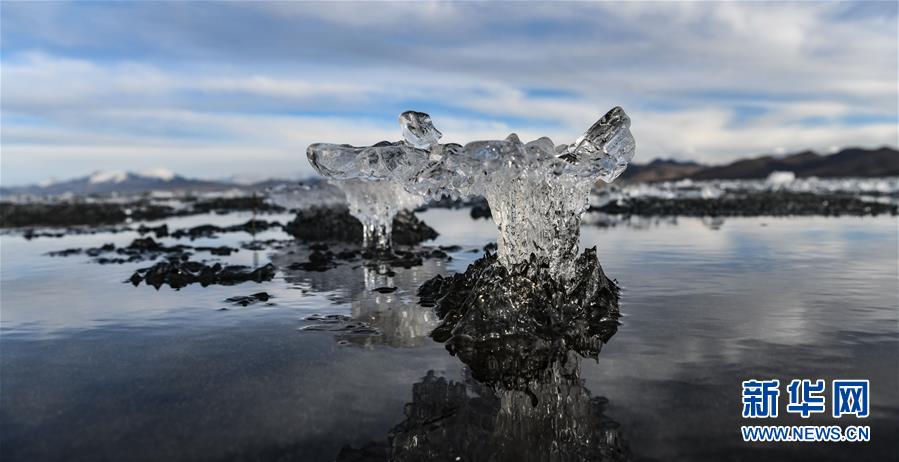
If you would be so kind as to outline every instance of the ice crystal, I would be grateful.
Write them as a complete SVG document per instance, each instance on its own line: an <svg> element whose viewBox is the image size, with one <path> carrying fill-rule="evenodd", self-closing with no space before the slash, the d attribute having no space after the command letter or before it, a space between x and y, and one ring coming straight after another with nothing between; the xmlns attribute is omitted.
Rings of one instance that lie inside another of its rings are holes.
<svg viewBox="0 0 899 462"><path fill-rule="evenodd" d="M313 144L306 150L309 161L318 172L327 177L338 180L392 181L410 192L426 198L484 196L488 201L499 232L498 251L500 262L506 266L527 260L531 254L547 258L554 272L564 276L570 274L570 265L577 252L580 218L587 206L587 199L594 182L600 179L609 183L620 175L634 155L635 143L629 130L630 120L620 107L614 107L571 145L556 145L546 136L524 144L514 133L504 140L476 141L465 145L437 143L441 135L427 114L411 111L403 113L400 118L405 141L379 143L369 147L329 144Z"/></svg>

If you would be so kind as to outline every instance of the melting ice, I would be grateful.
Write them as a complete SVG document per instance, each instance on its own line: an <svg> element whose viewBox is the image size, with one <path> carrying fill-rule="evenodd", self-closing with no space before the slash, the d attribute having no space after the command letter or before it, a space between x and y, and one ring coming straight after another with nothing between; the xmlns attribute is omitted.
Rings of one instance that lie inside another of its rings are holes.
<svg viewBox="0 0 899 462"><path fill-rule="evenodd" d="M438 143L442 133L435 128L428 114L411 111L399 115L404 141L383 142L367 147L331 144L312 144L307 150L308 159L317 171L332 180L394 183L423 198L484 196L490 206L498 231L498 254L500 263L507 265L527 261L532 254L548 261L553 273L570 274L570 264L577 255L580 218L587 206L589 194L596 180L611 182L621 174L634 155L635 143L629 129L631 121L620 107L615 107L601 118L572 144L556 145L546 136L524 144L514 133L503 140L477 141L464 145Z"/></svg>

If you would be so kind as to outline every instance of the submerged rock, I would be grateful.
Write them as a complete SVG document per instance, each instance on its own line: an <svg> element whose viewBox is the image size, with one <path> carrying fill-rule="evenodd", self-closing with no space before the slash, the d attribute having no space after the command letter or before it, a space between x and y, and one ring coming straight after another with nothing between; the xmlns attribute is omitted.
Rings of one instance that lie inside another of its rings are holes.
<svg viewBox="0 0 899 462"><path fill-rule="evenodd" d="M271 263L254 269L243 265L232 265L224 266L219 263L208 265L200 262L175 260L175 261L160 262L150 267L139 269L130 277L129 282L136 286L143 282L158 289L163 285L168 285L175 290L197 282L204 287L212 284L231 285L248 281L261 282L271 280L274 276L276 269Z"/></svg>
<svg viewBox="0 0 899 462"><path fill-rule="evenodd" d="M299 211L295 219L284 226L286 232L298 239L308 241L333 241L359 243L363 243L363 227L361 222L351 215L346 207L316 207ZM417 218L413 213L406 211L400 211L393 219L392 229L393 243L399 245L416 245L427 240L436 238L438 234L435 230Z"/></svg>
<svg viewBox="0 0 899 462"><path fill-rule="evenodd" d="M260 292L246 296L239 296L231 297L225 300L226 301L238 305L244 306L244 307L260 302L267 302L273 297L266 292Z"/></svg>
<svg viewBox="0 0 899 462"><path fill-rule="evenodd" d="M192 255L191 251L204 252L219 256L227 256L239 249L225 246L212 247L208 246L202 246L194 247L185 245L165 246L150 237L134 239L128 246L118 248L111 242L98 247L84 249L76 248L50 252L46 255L53 256L68 256L82 254L92 257L96 263L105 264L117 264L140 261L153 260L163 256L170 260L186 260Z"/></svg>

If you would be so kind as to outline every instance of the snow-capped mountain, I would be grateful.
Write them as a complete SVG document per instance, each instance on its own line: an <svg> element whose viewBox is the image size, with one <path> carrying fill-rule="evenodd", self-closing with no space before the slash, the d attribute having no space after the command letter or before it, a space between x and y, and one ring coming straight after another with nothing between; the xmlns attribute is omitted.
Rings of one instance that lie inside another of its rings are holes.
<svg viewBox="0 0 899 462"><path fill-rule="evenodd" d="M123 171L98 171L86 176L68 180L50 180L34 185L0 188L0 195L16 194L55 195L68 193L83 194L136 193L150 191L207 191L228 189L236 187L234 183L185 178L168 170L160 168L142 171L138 173Z"/></svg>

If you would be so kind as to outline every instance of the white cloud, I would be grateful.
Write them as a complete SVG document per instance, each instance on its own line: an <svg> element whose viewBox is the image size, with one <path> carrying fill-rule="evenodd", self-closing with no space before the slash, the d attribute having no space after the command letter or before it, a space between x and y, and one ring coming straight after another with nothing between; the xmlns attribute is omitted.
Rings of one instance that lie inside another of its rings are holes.
<svg viewBox="0 0 899 462"><path fill-rule="evenodd" d="M527 139L549 134L558 143L570 141L613 105L622 105L632 116L640 160L671 156L717 162L781 148L788 151L812 148L826 152L832 146L897 144L897 87L896 13L845 16L854 6L837 3L646 3L490 4L321 4L264 2L260 4L219 4L211 12L225 27L212 27L191 14L196 5L141 4L130 17L128 8L108 9L100 5L42 7L18 4L5 9L2 78L3 182L36 181L51 175L66 176L73 164L84 170L162 165L188 175L204 175L208 169L248 169L257 174L309 173L300 154L310 142L325 141L365 144L398 137L393 111L416 108L429 110L449 141L496 138L514 130ZM88 9L89 27L63 19L77 8ZM159 14L172 19L148 29L143 24ZM873 114L868 123L845 123L847 117ZM29 36L28 47L16 47L19 35ZM551 90L536 97L531 90Z"/></svg>

